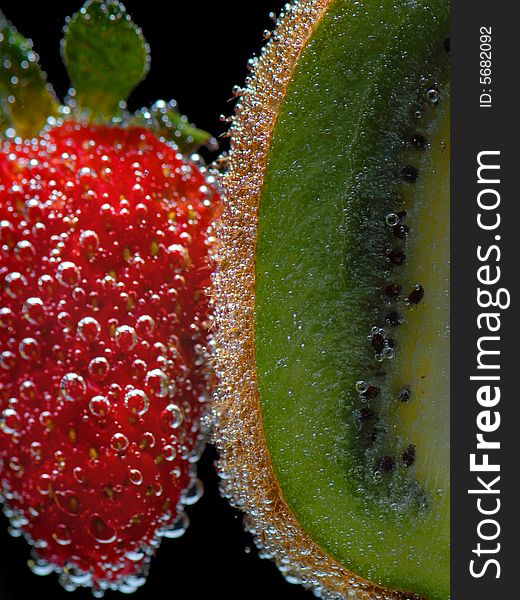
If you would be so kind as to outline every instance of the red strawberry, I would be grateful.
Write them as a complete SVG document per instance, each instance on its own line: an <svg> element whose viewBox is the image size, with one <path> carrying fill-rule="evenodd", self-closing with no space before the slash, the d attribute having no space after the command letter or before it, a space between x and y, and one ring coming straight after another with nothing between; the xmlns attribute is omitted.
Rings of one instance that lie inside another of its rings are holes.
<svg viewBox="0 0 520 600"><path fill-rule="evenodd" d="M184 526L183 504L194 491L192 463L200 446L200 422L206 406L209 374L206 365L209 326L207 288L210 273L207 256L218 197L206 172L145 129L82 125L68 121L29 141L4 143L0 151L0 471L3 496L14 530L22 532L34 546L34 571L60 571L65 587L91 586L98 596L107 588L129 591L139 585L161 536L175 537Z"/></svg>
<svg viewBox="0 0 520 600"><path fill-rule="evenodd" d="M206 289L210 275L207 255L211 240L211 223L220 201L209 176L196 163L181 156L213 141L210 135L197 129L178 113L175 102L159 102L132 115L126 109L125 98L149 71L149 47L119 0L90 0L68 21L62 51L74 90L62 107L37 63L31 43L0 15L0 136L13 140L0 146L0 489L13 534L24 534L34 546L33 571L42 574L57 570L66 589L89 585L97 598L108 588L128 592L141 585L161 536L177 537L187 525L182 506L201 494L192 466L201 450L201 426L212 381L206 363L210 314Z"/></svg>

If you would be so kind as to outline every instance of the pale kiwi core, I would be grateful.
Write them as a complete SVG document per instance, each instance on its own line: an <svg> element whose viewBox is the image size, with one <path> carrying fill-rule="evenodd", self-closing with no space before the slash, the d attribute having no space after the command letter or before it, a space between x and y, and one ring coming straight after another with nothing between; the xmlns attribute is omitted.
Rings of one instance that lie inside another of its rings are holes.
<svg viewBox="0 0 520 600"><path fill-rule="evenodd" d="M394 425L399 435L422 449L414 465L415 473L418 480L430 494L433 502L439 506L431 513L449 519L450 459L449 435L450 423L450 350L449 327L450 172L450 140L449 99L439 109L439 118L431 124L430 149L423 159L420 169L424 174L413 189L408 189L404 196L405 204L409 206L414 225L409 234L409 260L407 268L409 281L426 282L424 299L409 311L407 317L399 328L397 340L398 348L390 374L395 387L414 381L413 397L410 402L400 403Z"/></svg>

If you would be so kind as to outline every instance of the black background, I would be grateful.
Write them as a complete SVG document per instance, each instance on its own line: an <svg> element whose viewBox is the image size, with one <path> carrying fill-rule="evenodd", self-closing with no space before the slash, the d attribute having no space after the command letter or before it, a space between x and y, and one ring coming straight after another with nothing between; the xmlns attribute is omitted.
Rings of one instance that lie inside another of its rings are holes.
<svg viewBox="0 0 520 600"><path fill-rule="evenodd" d="M264 30L274 27L269 12L279 11L285 2L278 0L222 0L210 3L155 0L126 0L125 5L151 45L152 65L147 79L132 94L129 105L133 109L148 105L158 98L177 100L181 111L200 127L218 136L227 128L219 119L220 114L231 115L233 108L232 87L243 83L247 73L247 59L260 51ZM168 598L198 600L215 596L233 600L248 598L303 600L312 598L312 593L286 583L270 561L260 560L249 536L242 532L241 516L219 497L213 464L216 454L210 449L199 464L199 476L205 483L205 495L196 505L188 508L191 524L186 534L178 540L165 540L153 562L147 584L132 596L135 600ZM42 65L61 98L68 88L68 80L60 56L61 31L65 18L81 6L81 0L30 3L17 0L2 0L0 6L5 14L23 34L32 38ZM7 533L7 519L0 517L0 600L23 600L46 597L56 599L83 600L93 598L87 590L78 590L71 595L60 587L55 576L39 577L32 574L26 565L30 550L24 540L11 538ZM116 598L119 594L108 592L106 598ZM226 149L226 139L221 141L221 151Z"/></svg>

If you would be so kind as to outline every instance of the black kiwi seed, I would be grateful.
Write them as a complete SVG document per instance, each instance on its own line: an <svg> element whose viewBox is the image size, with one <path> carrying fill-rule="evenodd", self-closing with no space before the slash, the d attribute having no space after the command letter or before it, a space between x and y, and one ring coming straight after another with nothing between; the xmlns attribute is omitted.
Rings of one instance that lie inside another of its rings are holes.
<svg viewBox="0 0 520 600"><path fill-rule="evenodd" d="M407 300L410 305L414 305L420 303L424 296L424 289L420 284L416 284L413 289L408 296Z"/></svg>
<svg viewBox="0 0 520 600"><path fill-rule="evenodd" d="M413 183L417 180L419 173L417 168L411 165L407 165L401 169L400 176L402 180L408 183Z"/></svg>
<svg viewBox="0 0 520 600"><path fill-rule="evenodd" d="M385 455L378 460L376 464L376 470L388 473L394 470L396 466L396 458L390 455Z"/></svg>
<svg viewBox="0 0 520 600"><path fill-rule="evenodd" d="M361 423L374 420L375 416L375 411L367 407L363 407L355 411L354 415L358 422Z"/></svg>
<svg viewBox="0 0 520 600"><path fill-rule="evenodd" d="M371 343L372 347L377 354L381 354L383 351L385 347L385 339L383 335L379 333L376 333L371 336Z"/></svg>
<svg viewBox="0 0 520 600"><path fill-rule="evenodd" d="M391 263L398 266L402 265L404 262L406 257L404 253L400 250L394 249L388 252L387 256Z"/></svg>
<svg viewBox="0 0 520 600"><path fill-rule="evenodd" d="M408 403L411 398L411 391L410 389L406 387L402 387L399 391L398 396L399 400L404 403Z"/></svg>
<svg viewBox="0 0 520 600"><path fill-rule="evenodd" d="M428 148L428 143L426 139L422 134L416 133L411 136L410 141L411 145L416 149L420 150L424 150Z"/></svg>
<svg viewBox="0 0 520 600"><path fill-rule="evenodd" d="M386 296L390 298L397 298L401 292L401 287L399 284L395 283L391 283L387 285L386 286L384 291Z"/></svg>
<svg viewBox="0 0 520 600"><path fill-rule="evenodd" d="M401 457L402 461L405 466L408 467L412 466L415 461L416 453L416 449L415 445L411 444L402 452Z"/></svg>
<svg viewBox="0 0 520 600"><path fill-rule="evenodd" d="M402 322L399 313L396 311L390 311L385 317L385 322L389 325L393 326L397 326Z"/></svg>
<svg viewBox="0 0 520 600"><path fill-rule="evenodd" d="M444 41L444 47L447 53L448 52L449 54L450 50L450 37L447 37Z"/></svg>
<svg viewBox="0 0 520 600"><path fill-rule="evenodd" d="M378 397L380 393L380 388L376 386L370 385L366 389L360 396L366 399L373 399Z"/></svg>

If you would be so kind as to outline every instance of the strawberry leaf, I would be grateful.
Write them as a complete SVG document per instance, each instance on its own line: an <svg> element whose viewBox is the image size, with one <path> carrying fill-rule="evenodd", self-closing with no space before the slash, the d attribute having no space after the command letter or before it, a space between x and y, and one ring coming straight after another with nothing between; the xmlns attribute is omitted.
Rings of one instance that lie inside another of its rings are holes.
<svg viewBox="0 0 520 600"><path fill-rule="evenodd" d="M10 138L15 134L25 138L37 134L43 127L48 117L56 113L57 109L56 96L47 82L46 76L38 65L38 57L32 47L32 42L19 33L0 11L0 63L2 67L0 71L0 132L5 138L6 132Z"/></svg>
<svg viewBox="0 0 520 600"><path fill-rule="evenodd" d="M119 113L122 102L126 101L130 93L145 77L149 69L149 49L141 31L128 15L123 5L115 0L89 0L70 20L65 29L65 35L62 48L64 61L76 93L76 98L80 108L88 108L94 115L113 116Z"/></svg>
<svg viewBox="0 0 520 600"><path fill-rule="evenodd" d="M217 143L214 137L209 133L197 128L189 122L188 118L179 112L176 101L172 100L167 103L164 101L160 100L153 104L151 108L144 108L136 112L132 121L134 124L144 126L151 131L169 141L173 141L181 152L186 155L193 153L203 146L213 150L217 149Z"/></svg>

